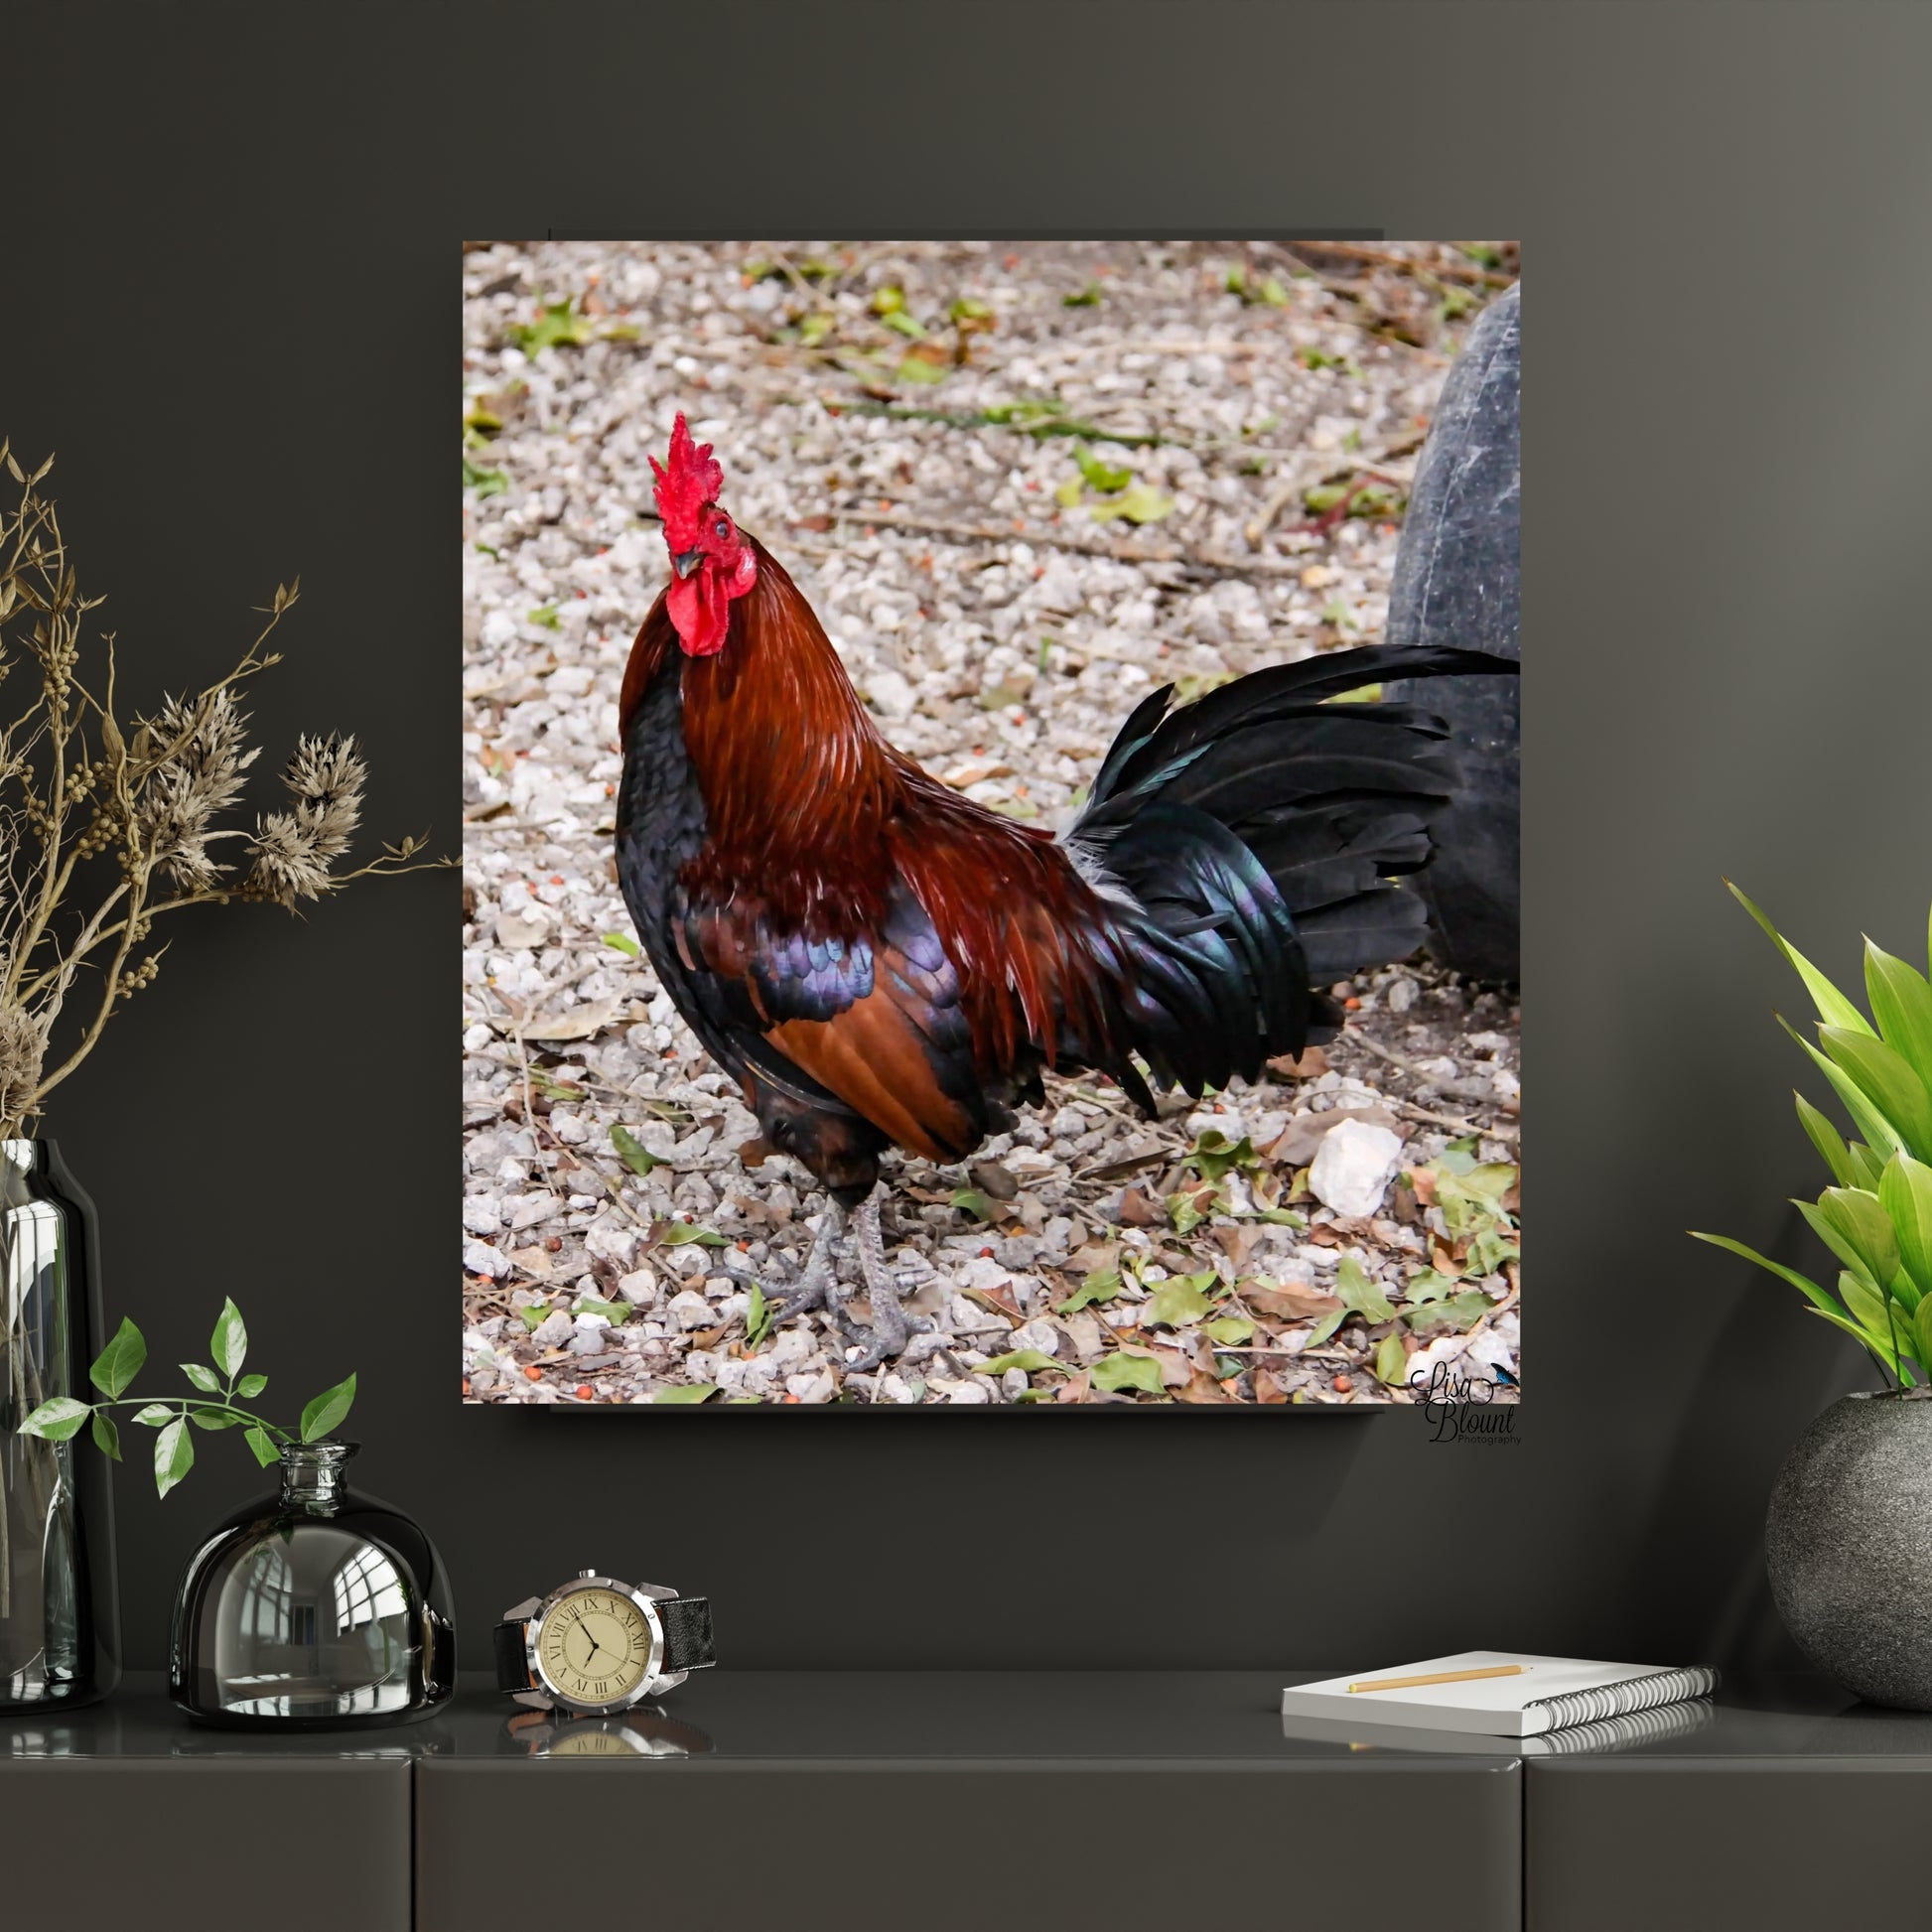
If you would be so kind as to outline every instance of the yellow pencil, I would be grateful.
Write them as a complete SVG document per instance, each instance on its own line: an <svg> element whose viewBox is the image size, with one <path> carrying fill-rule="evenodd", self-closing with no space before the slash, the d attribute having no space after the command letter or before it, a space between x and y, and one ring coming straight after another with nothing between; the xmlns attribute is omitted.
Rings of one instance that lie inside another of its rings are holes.
<svg viewBox="0 0 1932 1932"><path fill-rule="evenodd" d="M1532 1670L1532 1666L1515 1664L1350 1683L1347 1688L1350 1694L1412 1688L1524 1674Z"/></svg>

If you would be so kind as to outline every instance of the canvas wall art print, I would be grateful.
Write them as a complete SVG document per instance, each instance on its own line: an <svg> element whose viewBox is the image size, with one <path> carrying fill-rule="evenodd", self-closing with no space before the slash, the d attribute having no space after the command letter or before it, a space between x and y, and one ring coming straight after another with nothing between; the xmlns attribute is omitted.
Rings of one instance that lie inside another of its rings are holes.
<svg viewBox="0 0 1932 1932"><path fill-rule="evenodd" d="M462 253L464 859L462 1301L464 1396L492 1404L1254 1411L1422 1403L1432 1390L1506 1403L1520 1394L1516 244L1512 242L475 242Z"/></svg>

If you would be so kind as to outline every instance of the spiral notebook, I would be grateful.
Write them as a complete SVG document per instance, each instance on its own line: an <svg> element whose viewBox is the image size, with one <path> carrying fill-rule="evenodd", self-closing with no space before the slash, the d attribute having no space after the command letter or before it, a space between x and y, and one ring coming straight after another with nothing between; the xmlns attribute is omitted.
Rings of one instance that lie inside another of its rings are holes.
<svg viewBox="0 0 1932 1932"><path fill-rule="evenodd" d="M1460 1731L1522 1738L1640 1713L1713 1694L1719 1684L1718 1671L1703 1667L1668 1668L1492 1651L1471 1651L1284 1689L1281 1711L1285 1719L1339 1720L1351 1725L1392 1725L1434 1731ZM1395 1678L1509 1666L1525 1666L1519 1674L1385 1691L1350 1692L1349 1685Z"/></svg>

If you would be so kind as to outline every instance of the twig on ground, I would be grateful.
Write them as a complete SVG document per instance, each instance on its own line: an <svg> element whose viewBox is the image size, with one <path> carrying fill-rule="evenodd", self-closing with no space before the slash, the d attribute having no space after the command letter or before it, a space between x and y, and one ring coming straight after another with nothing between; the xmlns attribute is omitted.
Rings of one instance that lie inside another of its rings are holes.
<svg viewBox="0 0 1932 1932"><path fill-rule="evenodd" d="M1019 520L1007 526L930 517L896 510L829 509L818 514L840 522L900 528L964 541L994 543L1023 542L1111 558L1121 562L1170 563L1192 569L1272 576L1297 576L1304 567L1300 560L1234 553L1207 546L1190 548L1126 539L1084 538L1077 532L1055 526L1031 525ZM811 529L816 518L800 518L798 524Z"/></svg>
<svg viewBox="0 0 1932 1932"><path fill-rule="evenodd" d="M1302 497L1306 490L1325 483L1342 482L1355 475L1392 462L1420 448L1427 432L1419 429L1406 432L1371 452L1363 452L1336 468L1331 457L1324 455L1317 463L1306 465L1284 481L1277 483L1243 531L1249 543L1258 547L1284 508Z"/></svg>

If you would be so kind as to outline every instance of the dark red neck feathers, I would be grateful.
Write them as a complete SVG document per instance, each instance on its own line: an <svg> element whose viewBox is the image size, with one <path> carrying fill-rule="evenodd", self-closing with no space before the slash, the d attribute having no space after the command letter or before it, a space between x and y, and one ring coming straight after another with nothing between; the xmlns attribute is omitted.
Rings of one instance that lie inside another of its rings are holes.
<svg viewBox="0 0 1932 1932"><path fill-rule="evenodd" d="M847 940L883 929L892 894L908 887L923 904L960 975L976 1045L987 1065L1011 1066L1030 1040L1046 1045L1065 1023L1091 1040L1100 1023L1081 935L1102 909L1048 832L1014 823L958 796L891 746L873 724L815 615L780 565L755 539L740 533L757 557L756 584L731 606L729 636L716 655L682 657L683 740L705 801L708 839L682 879L693 896L757 906L783 928ZM644 690L680 647L661 598L638 632L620 702L623 731Z"/></svg>

